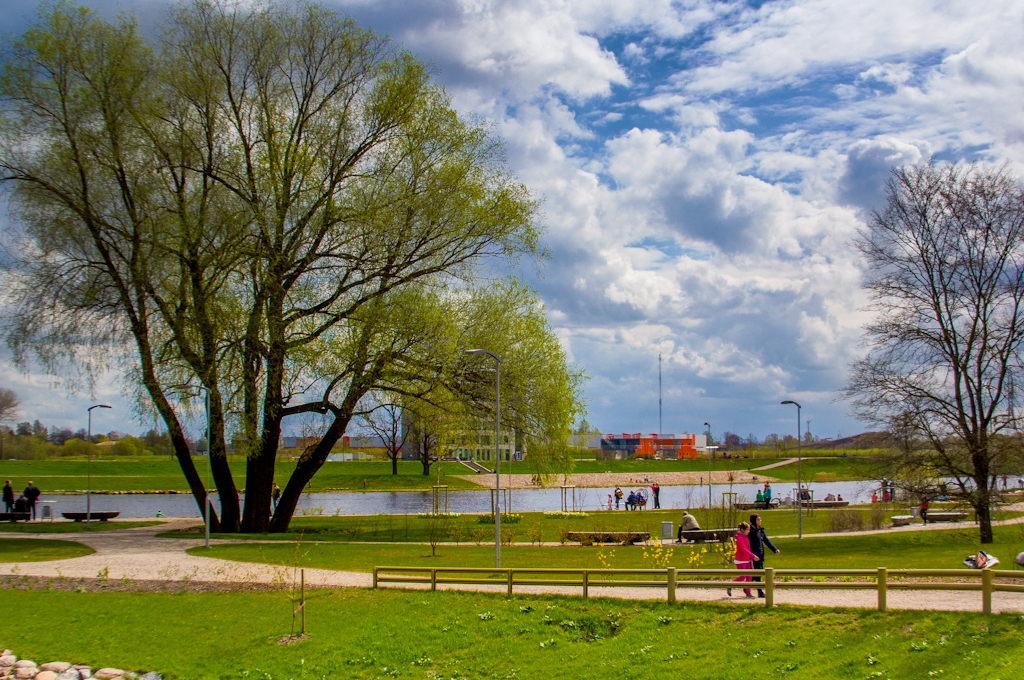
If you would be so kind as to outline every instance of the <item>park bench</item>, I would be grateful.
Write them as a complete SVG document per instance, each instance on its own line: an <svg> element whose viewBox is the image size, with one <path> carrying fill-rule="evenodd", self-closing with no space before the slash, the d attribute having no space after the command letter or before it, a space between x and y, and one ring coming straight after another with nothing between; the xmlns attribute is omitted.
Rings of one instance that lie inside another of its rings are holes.
<svg viewBox="0 0 1024 680"><path fill-rule="evenodd" d="M733 540L737 531L734 527L726 529L703 529L682 531L681 536L684 541L697 543L714 542L727 542Z"/></svg>
<svg viewBox="0 0 1024 680"><path fill-rule="evenodd" d="M935 512L929 511L927 514L927 522L954 522L961 521L967 518L968 513L964 512L951 511L949 512Z"/></svg>
<svg viewBox="0 0 1024 680"><path fill-rule="evenodd" d="M897 515L891 517L892 525L894 527L906 526L910 524L914 521L915 517L914 515Z"/></svg>
<svg viewBox="0 0 1024 680"><path fill-rule="evenodd" d="M93 511L89 513L91 521L107 521L112 518L117 517L120 513L116 511ZM66 519L74 520L76 522L87 521L87 512L62 512L62 516Z"/></svg>
<svg viewBox="0 0 1024 680"><path fill-rule="evenodd" d="M21 521L29 521L31 518L31 512L4 512L0 514L0 521L8 521L12 522Z"/></svg>
<svg viewBox="0 0 1024 680"><path fill-rule="evenodd" d="M650 536L649 532L631 531L579 531L577 532L567 532L567 537L569 541L579 542L582 546L591 545L598 543L608 543L612 542L619 543L624 546L633 544L641 541L645 542L649 540Z"/></svg>

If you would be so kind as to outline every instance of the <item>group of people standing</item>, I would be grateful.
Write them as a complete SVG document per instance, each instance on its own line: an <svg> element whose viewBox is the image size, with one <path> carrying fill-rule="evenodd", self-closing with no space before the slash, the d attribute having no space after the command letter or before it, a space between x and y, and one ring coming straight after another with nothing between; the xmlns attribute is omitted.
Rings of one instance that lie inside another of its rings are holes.
<svg viewBox="0 0 1024 680"><path fill-rule="evenodd" d="M24 491L16 498L15 498L11 480L7 480L3 490L3 500L5 507L5 512L9 513L14 512L30 512L32 520L36 519L36 505L41 493L31 480Z"/></svg>
<svg viewBox="0 0 1024 680"><path fill-rule="evenodd" d="M643 509L647 503L647 499L640 489L633 490L626 496L620 487L616 485L612 494L608 494L607 509L612 510L613 500L615 510L620 509L620 505L624 502L626 510L630 510ZM660 509L660 486L656 481L650 484L651 493L654 502L653 509Z"/></svg>

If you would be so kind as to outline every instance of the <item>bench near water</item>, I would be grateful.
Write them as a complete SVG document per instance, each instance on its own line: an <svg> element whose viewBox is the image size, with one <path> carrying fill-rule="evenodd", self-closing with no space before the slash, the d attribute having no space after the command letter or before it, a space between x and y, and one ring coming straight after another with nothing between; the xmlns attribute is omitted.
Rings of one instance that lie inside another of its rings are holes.
<svg viewBox="0 0 1024 680"><path fill-rule="evenodd" d="M0 521L8 521L12 522L21 521L29 521L31 518L31 512L2 512L0 515Z"/></svg>
<svg viewBox="0 0 1024 680"><path fill-rule="evenodd" d="M116 511L94 511L90 513L91 521L107 521L118 516L120 513ZM62 516L66 519L74 520L75 522L86 521L87 519L87 512L62 512Z"/></svg>
<svg viewBox="0 0 1024 680"><path fill-rule="evenodd" d="M732 528L725 529L689 530L681 532L681 536L684 541L697 543L714 542L728 542L733 540L738 529Z"/></svg>
<svg viewBox="0 0 1024 680"><path fill-rule="evenodd" d="M954 512L927 512L927 518L928 522L954 522L961 521L967 518L968 513L964 512ZM918 518L914 515L897 515L891 517L893 527L907 526Z"/></svg>
<svg viewBox="0 0 1024 680"><path fill-rule="evenodd" d="M637 531L578 531L576 532L567 532L566 537L571 541L577 542L585 546L597 543L618 543L624 546L633 544L639 542L647 542L650 538L650 533Z"/></svg>

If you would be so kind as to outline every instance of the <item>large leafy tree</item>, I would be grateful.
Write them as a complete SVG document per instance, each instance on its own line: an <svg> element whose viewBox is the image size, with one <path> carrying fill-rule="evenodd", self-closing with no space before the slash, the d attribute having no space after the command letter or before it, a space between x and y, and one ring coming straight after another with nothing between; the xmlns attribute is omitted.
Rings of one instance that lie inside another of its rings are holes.
<svg viewBox="0 0 1024 680"><path fill-rule="evenodd" d="M412 347L424 343L425 316L398 316L419 294L404 289L472 281L483 258L513 259L536 251L535 202L503 165L500 147L482 128L459 117L419 62L384 39L317 5L243 7L211 2L189 2L171 12L158 46L140 36L129 17L110 24L71 4L56 4L16 44L1 85L5 102L0 167L27 235L13 285L16 304L7 338L22 358L31 352L51 367L118 361L147 406L160 413L197 502L204 505L205 492L189 456L182 420L199 388L209 391L211 463L221 500L221 530L285 530L301 493L345 429L365 392L390 382L413 385ZM272 520L268 515L278 442L284 418L316 411L330 420L323 438L300 458ZM241 509L225 453L229 429L247 454L245 507ZM431 380L447 373L432 362Z"/></svg>
<svg viewBox="0 0 1024 680"><path fill-rule="evenodd" d="M863 419L886 424L902 443L898 460L920 478L921 471L954 479L957 494L975 508L982 543L992 543L991 512L996 478L1012 451L1004 435L1018 431L1024 312L1024 187L1006 171L976 166L945 166L929 164L895 169L886 186L887 204L876 213L858 243L868 265L866 284L876 318L865 330L869 353L854 365L846 393Z"/></svg>

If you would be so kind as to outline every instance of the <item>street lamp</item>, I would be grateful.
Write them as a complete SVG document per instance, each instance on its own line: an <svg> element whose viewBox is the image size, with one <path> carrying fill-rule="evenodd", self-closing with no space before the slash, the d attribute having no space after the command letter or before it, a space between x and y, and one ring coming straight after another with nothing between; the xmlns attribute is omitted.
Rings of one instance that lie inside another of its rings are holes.
<svg viewBox="0 0 1024 680"><path fill-rule="evenodd" d="M91 447L92 442L91 435L91 414L93 409L100 408L111 409L109 405L98 404L92 406L87 409L88 413L88 435L87 437L88 443L86 451L87 455L87 530L91 530Z"/></svg>
<svg viewBox="0 0 1024 680"><path fill-rule="evenodd" d="M500 567L500 517L501 513L500 502L500 457L501 453L500 446L500 373L501 357L492 351L481 349L466 350L466 354L481 356L486 355L494 359L496 366L496 389L495 406L496 434L495 449L496 453L495 470L495 559L496 569Z"/></svg>
<svg viewBox="0 0 1024 680"><path fill-rule="evenodd" d="M802 506L801 465L801 443L800 439L801 427L800 421L801 417L801 404L791 400L781 401L781 405L795 405L797 409L797 422L798 426L797 431L798 454L797 479L798 486L797 491L798 521L798 538L802 540Z"/></svg>
<svg viewBox="0 0 1024 680"><path fill-rule="evenodd" d="M709 513L709 518L712 511L713 500L712 502L712 460L711 435L711 427L709 422L704 422L704 425L707 429L705 449L708 456L709 464L709 505L708 509Z"/></svg>
<svg viewBox="0 0 1024 680"><path fill-rule="evenodd" d="M210 549L210 517L212 509L212 501L210 497L212 458L211 433L210 422L209 399L209 389L203 386L204 395L204 407L206 423L206 438L207 468L205 496L205 548Z"/></svg>

